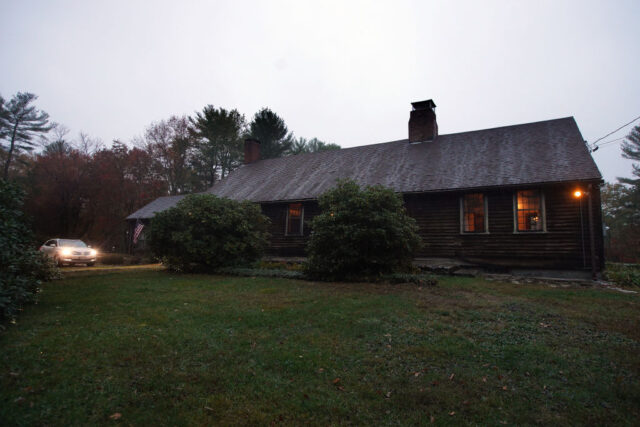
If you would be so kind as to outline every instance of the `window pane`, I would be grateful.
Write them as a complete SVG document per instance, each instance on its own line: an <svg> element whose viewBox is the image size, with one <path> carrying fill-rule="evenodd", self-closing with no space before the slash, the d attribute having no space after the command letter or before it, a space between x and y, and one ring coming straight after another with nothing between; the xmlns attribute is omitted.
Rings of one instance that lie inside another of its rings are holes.
<svg viewBox="0 0 640 427"><path fill-rule="evenodd" d="M517 192L517 231L543 231L541 193L537 190L526 190Z"/></svg>
<svg viewBox="0 0 640 427"><path fill-rule="evenodd" d="M290 204L288 210L288 217L286 234L293 235L298 235L302 234L302 213L303 209L301 203L296 203L294 204Z"/></svg>
<svg viewBox="0 0 640 427"><path fill-rule="evenodd" d="M480 193L468 194L463 197L463 232L485 232L485 209L484 194Z"/></svg>

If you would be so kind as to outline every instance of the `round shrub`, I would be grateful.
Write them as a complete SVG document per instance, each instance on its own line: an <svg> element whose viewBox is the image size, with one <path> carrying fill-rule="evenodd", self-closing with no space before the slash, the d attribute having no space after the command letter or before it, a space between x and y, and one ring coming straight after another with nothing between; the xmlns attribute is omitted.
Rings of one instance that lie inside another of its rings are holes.
<svg viewBox="0 0 640 427"><path fill-rule="evenodd" d="M198 194L185 197L175 207L156 214L151 221L149 236L149 246L154 255L162 260L171 269L179 271L188 271L196 269L214 270L223 267L231 267L255 262L263 253L267 245L269 221L261 212L259 206L250 202L240 202L207 194Z"/></svg>
<svg viewBox="0 0 640 427"><path fill-rule="evenodd" d="M308 256L308 275L316 279L333 280L357 280L379 275L409 270L415 253L421 245L421 240L417 233L418 229L414 219L406 215L401 196L397 195L390 189L380 186L369 187L362 189L352 180L339 181L337 186L320 196L319 202L322 213L314 218L312 225L312 234L307 248Z"/></svg>
<svg viewBox="0 0 640 427"><path fill-rule="evenodd" d="M3 323L14 318L25 304L35 301L41 282L57 277L58 271L53 264L42 254L35 249L35 244L32 239L31 230L27 227L22 209L24 192L17 186L0 178L0 330Z"/></svg>

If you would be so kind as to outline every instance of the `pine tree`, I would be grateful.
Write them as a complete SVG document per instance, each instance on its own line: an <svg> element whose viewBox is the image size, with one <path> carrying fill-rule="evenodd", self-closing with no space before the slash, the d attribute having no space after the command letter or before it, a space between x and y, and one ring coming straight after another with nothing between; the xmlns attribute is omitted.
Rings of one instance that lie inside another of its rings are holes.
<svg viewBox="0 0 640 427"><path fill-rule="evenodd" d="M640 125L637 126L635 126L623 142L621 147L622 151L622 157L640 162ZM632 174L637 177L637 179L629 178L618 178L619 181L625 184L629 184L634 186L638 189L635 191L640 191L640 163L635 163L632 165L633 169Z"/></svg>
<svg viewBox="0 0 640 427"><path fill-rule="evenodd" d="M13 156L21 151L32 151L36 143L31 139L37 134L42 134L47 132L52 128L49 124L49 116L46 112L38 110L35 106L31 105L38 97L31 93L18 92L8 103L0 102L0 137L7 142L6 151L7 150L3 176L5 180L8 178L9 168Z"/></svg>
<svg viewBox="0 0 640 427"><path fill-rule="evenodd" d="M289 132L284 120L268 108L264 108L256 113L250 125L250 136L260 141L260 154L262 159L281 157L291 150L293 143L293 137Z"/></svg>
<svg viewBox="0 0 640 427"><path fill-rule="evenodd" d="M223 178L241 164L243 149L242 139L246 126L244 116L236 110L227 110L223 108L216 108L212 105L206 105L202 112L196 113L196 117L189 119L193 126L194 132L197 137L193 158L193 165L201 179L209 186L213 185L218 178Z"/></svg>

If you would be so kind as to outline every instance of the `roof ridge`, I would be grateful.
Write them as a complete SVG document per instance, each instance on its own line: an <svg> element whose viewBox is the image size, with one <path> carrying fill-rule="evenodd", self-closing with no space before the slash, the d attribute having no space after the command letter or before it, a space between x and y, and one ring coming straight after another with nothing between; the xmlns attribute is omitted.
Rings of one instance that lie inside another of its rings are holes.
<svg viewBox="0 0 640 427"><path fill-rule="evenodd" d="M266 162L291 158L299 158L303 156L316 155L334 152L342 152L347 150L360 149L380 145L407 142L407 138L401 139L349 147L340 148L340 150L330 150L317 152L305 153L273 158L259 160L251 164L262 162ZM441 137L473 133L518 127L564 120L573 120L575 123L575 118L572 116L567 116L565 117L529 122L510 125L500 126L489 128L458 132L444 134L438 135Z"/></svg>
<svg viewBox="0 0 640 427"><path fill-rule="evenodd" d="M500 129L512 128L516 127L532 125L544 123L548 123L558 121L569 120L573 120L575 123L575 118L572 116L563 117L552 119L542 120L531 122L522 123L510 125L499 126L488 128L474 130L468 131L457 132L439 135L440 136L461 135L459 134L471 133L482 132Z"/></svg>

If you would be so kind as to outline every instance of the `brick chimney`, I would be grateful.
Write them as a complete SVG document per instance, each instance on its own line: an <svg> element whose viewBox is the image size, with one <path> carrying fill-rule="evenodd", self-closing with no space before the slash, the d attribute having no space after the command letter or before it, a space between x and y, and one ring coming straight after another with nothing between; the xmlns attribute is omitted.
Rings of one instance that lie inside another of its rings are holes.
<svg viewBox="0 0 640 427"><path fill-rule="evenodd" d="M250 139L245 139L244 146L244 164L249 164L254 162L260 160L260 142L256 139L248 138Z"/></svg>
<svg viewBox="0 0 640 427"><path fill-rule="evenodd" d="M434 140L438 134L438 127L436 119L435 109L436 105L430 98L429 100L412 103L412 111L410 112L409 129L409 143L428 141Z"/></svg>

